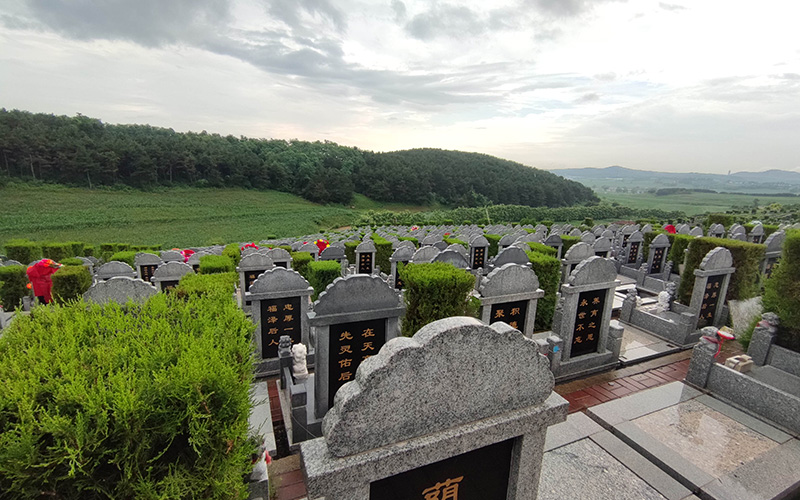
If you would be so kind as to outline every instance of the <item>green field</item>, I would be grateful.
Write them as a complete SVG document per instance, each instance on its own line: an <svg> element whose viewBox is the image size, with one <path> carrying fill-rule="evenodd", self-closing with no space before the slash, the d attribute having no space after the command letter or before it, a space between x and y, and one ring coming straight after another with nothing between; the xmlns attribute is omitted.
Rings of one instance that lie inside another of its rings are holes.
<svg viewBox="0 0 800 500"><path fill-rule="evenodd" d="M263 240L269 235L280 237L315 233L327 229L349 224L362 209L420 210L425 207L378 203L360 195L356 195L351 206L322 206L283 192L227 189L174 188L155 192L128 190L92 190L54 185L35 186L12 184L0 189L0 247L11 238L25 238L37 241L80 241L90 244L117 242L145 245L163 245L168 248L206 245L216 243Z"/></svg>
<svg viewBox="0 0 800 500"><path fill-rule="evenodd" d="M735 206L744 206L753 207L755 199L760 206L776 203L784 205L793 204L800 204L800 198L796 197L776 196L760 196L717 193L694 193L659 196L649 193L598 193L602 200L634 208L659 208L665 210L680 210L691 216L707 212L725 212Z"/></svg>

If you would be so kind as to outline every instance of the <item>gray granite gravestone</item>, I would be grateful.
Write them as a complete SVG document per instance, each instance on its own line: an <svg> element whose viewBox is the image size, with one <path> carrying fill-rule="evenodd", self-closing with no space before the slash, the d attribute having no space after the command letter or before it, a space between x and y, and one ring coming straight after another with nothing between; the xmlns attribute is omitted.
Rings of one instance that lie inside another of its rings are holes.
<svg viewBox="0 0 800 500"><path fill-rule="evenodd" d="M781 257L783 244L785 240L785 235L784 231L778 231L768 236L765 242L766 247L765 257L761 265L761 271L768 279L771 275L774 267Z"/></svg>
<svg viewBox="0 0 800 500"><path fill-rule="evenodd" d="M257 376L271 376L279 373L278 350L278 341L282 335L289 336L293 344L302 343L310 348L309 355L313 355L313 347L310 341L307 314L309 312L310 298L314 290L298 272L277 267L275 267L260 274L249 288L249 298L251 302L252 320L256 324L255 339L258 358L255 371Z"/></svg>
<svg viewBox="0 0 800 500"><path fill-rule="evenodd" d="M436 248L441 251L444 251L448 246L448 244L447 243L443 241L441 241L434 243L432 246Z"/></svg>
<svg viewBox="0 0 800 500"><path fill-rule="evenodd" d="M315 374L308 381L314 386L313 401L314 418L321 419L332 405L334 395L340 386L352 379L358 366L370 356L376 354L382 345L389 340L398 336L400 332L400 316L404 315L405 307L401 295L378 276L356 274L334 280L320 296L307 316L315 340L316 362Z"/></svg>
<svg viewBox="0 0 800 500"><path fill-rule="evenodd" d="M592 232L588 231L584 231L580 236L581 236L581 240L582 242L587 243L591 245L595 242L597 238Z"/></svg>
<svg viewBox="0 0 800 500"><path fill-rule="evenodd" d="M163 292L169 289L176 287L183 276L195 273L190 266L182 262L172 261L165 263L158 267L151 278L151 282L155 284L159 291Z"/></svg>
<svg viewBox="0 0 800 500"><path fill-rule="evenodd" d="M599 237L594 241L593 246L594 251L595 255L604 258L608 258L612 248L612 240L607 237Z"/></svg>
<svg viewBox="0 0 800 500"><path fill-rule="evenodd" d="M150 253L140 253L135 254L134 265L138 278L149 284L150 279L157 268L159 266L163 263L162 259L157 255Z"/></svg>
<svg viewBox="0 0 800 500"><path fill-rule="evenodd" d="M273 248L268 251L265 255L271 259L275 267L280 267L286 269L292 269L292 264L293 260L289 252L282 248Z"/></svg>
<svg viewBox="0 0 800 500"><path fill-rule="evenodd" d="M193 254L186 260L186 264L192 267L193 271L198 274L200 265L200 260L202 256L210 255L209 253L202 251L198 251Z"/></svg>
<svg viewBox="0 0 800 500"><path fill-rule="evenodd" d="M746 236L746 229L742 226L738 224L733 224L729 230L728 237L730 239L735 239L741 241L746 241L747 237Z"/></svg>
<svg viewBox="0 0 800 500"><path fill-rule="evenodd" d="M331 246L322 251L319 255L319 260L325 261L334 260L340 263L346 259L345 251L343 247Z"/></svg>
<svg viewBox="0 0 800 500"><path fill-rule="evenodd" d="M431 234L426 236L420 241L420 246L431 246L435 244L436 243L443 241L441 236L435 234Z"/></svg>
<svg viewBox="0 0 800 500"><path fill-rule="evenodd" d="M320 251L318 246L313 243L305 243L299 247L298 251L307 252L311 254L314 260L319 260L320 255Z"/></svg>
<svg viewBox="0 0 800 500"><path fill-rule="evenodd" d="M562 255L563 241L560 235L556 234L552 234L546 238L543 243L546 245L557 249L557 253L556 258L561 259Z"/></svg>
<svg viewBox="0 0 800 500"><path fill-rule="evenodd" d="M259 252L254 252L242 258L236 270L239 274L239 288L241 295L242 307L248 307L252 304L249 296L249 290L252 285L261 274L266 271L273 268L274 264L271 258L264 254Z"/></svg>
<svg viewBox="0 0 800 500"><path fill-rule="evenodd" d="M713 224L709 227L707 235L710 237L723 238L725 237L725 230L724 225L716 223L718 224Z"/></svg>
<svg viewBox="0 0 800 500"><path fill-rule="evenodd" d="M163 262L179 262L184 263L184 256L179 251L171 250L167 250L160 253L160 257Z"/></svg>
<svg viewBox="0 0 800 500"><path fill-rule="evenodd" d="M501 320L522 332L527 337L533 336L534 324L538 299L544 296L544 292L539 286L538 278L532 269L523 265L510 263L495 269L481 280L479 288L481 307L481 320L490 325Z"/></svg>
<svg viewBox="0 0 800 500"><path fill-rule="evenodd" d="M130 301L138 303L143 303L150 297L156 294L159 291L154 286L141 280L128 277L112 277L105 281L101 281L91 286L83 296L86 301L102 304L113 302L124 304Z"/></svg>
<svg viewBox="0 0 800 500"><path fill-rule="evenodd" d="M592 256L580 263L571 274L565 284L561 286L561 294L554 316L552 332L536 334L535 338L540 344L550 360L552 370L557 380L563 380L602 370L610 369L617 366L622 340L623 329L615 322L611 325L611 315L615 289L618 284L616 267L613 261L596 256Z"/></svg>
<svg viewBox="0 0 800 500"><path fill-rule="evenodd" d="M499 252L491 261L491 269L502 267L503 265L511 263L524 265L529 264L530 260L524 250L514 246L511 246Z"/></svg>
<svg viewBox="0 0 800 500"><path fill-rule="evenodd" d="M624 225L616 234L617 240L616 245L622 248L627 248L628 241L632 234L636 232L636 229L634 225Z"/></svg>
<svg viewBox="0 0 800 500"><path fill-rule="evenodd" d="M502 236L498 243L498 253L503 250L511 246L516 240L518 236L514 233L510 233Z"/></svg>
<svg viewBox="0 0 800 500"><path fill-rule="evenodd" d="M489 247L489 241L481 234L473 238L469 243L469 261L471 269L485 268L487 262Z"/></svg>
<svg viewBox="0 0 800 500"><path fill-rule="evenodd" d="M566 283L567 279L578 264L596 254L592 246L583 242L579 242L570 247L565 254L562 260L561 273L561 283Z"/></svg>
<svg viewBox="0 0 800 500"><path fill-rule="evenodd" d="M698 226L694 226L690 231L689 234L690 236L701 237L704 235L702 227Z"/></svg>
<svg viewBox="0 0 800 500"><path fill-rule="evenodd" d="M727 316L724 312L724 304L730 279L735 270L731 253L728 249L721 247L716 247L706 254L699 267L694 271L695 281L692 295L689 307L693 314L697 314L697 328L705 326L720 326Z"/></svg>
<svg viewBox="0 0 800 500"><path fill-rule="evenodd" d="M624 265L636 268L640 266L642 261L641 252L644 238L643 235L640 231L636 231L630 234L626 244L624 253L625 257L623 264Z"/></svg>
<svg viewBox="0 0 800 500"><path fill-rule="evenodd" d="M568 402L552 391L554 383L545 359L538 352L537 345L504 323L487 326L472 318L456 317L436 321L420 329L412 338L396 338L360 367L354 380L343 386L324 422L324 437L300 444L309 500L374 500L392 498L451 500L473 498L515 500L536 499L547 427L565 420Z"/></svg>
<svg viewBox="0 0 800 500"><path fill-rule="evenodd" d="M669 252L670 244L668 237L664 234L658 234L651 242L649 246L648 267L647 267L649 275L662 275L662 279L665 281L669 279L669 276L663 276L667 266L665 266Z"/></svg>
<svg viewBox="0 0 800 500"><path fill-rule="evenodd" d="M104 281L114 277L123 277L136 278L137 274L131 266L124 262L116 261L111 261L104 264L97 269L95 273L95 279L98 281Z"/></svg>
<svg viewBox="0 0 800 500"><path fill-rule="evenodd" d="M444 250L435 256L432 262L441 262L450 264L457 268L462 269L469 269L469 264L466 258L459 252L452 250Z"/></svg>
<svg viewBox="0 0 800 500"><path fill-rule="evenodd" d="M440 252L438 249L432 246L421 246L413 255L410 262L417 263L430 263Z"/></svg>
<svg viewBox="0 0 800 500"><path fill-rule="evenodd" d="M750 243L760 244L764 242L764 229L763 225L759 223L760 224L756 224L747 236L747 241L752 242Z"/></svg>
<svg viewBox="0 0 800 500"><path fill-rule="evenodd" d="M390 258L391 266L391 283L395 289L403 289L403 284L398 268L398 264L403 266L409 263L414 254L413 248L400 245Z"/></svg>
<svg viewBox="0 0 800 500"><path fill-rule="evenodd" d="M449 250L457 252L463 256L465 260L469 260L469 254L466 248L461 244L457 243L455 243L448 245L448 247L444 249L446 250L445 251Z"/></svg>
<svg viewBox="0 0 800 500"><path fill-rule="evenodd" d="M371 239L366 239L355 248L356 269L357 274L373 274L375 267L375 263L376 247L374 243Z"/></svg>

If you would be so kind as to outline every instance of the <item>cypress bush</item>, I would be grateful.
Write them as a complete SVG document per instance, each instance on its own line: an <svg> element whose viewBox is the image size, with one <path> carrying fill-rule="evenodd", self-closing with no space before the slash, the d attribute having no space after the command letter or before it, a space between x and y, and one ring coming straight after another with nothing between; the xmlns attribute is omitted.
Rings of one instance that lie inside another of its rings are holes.
<svg viewBox="0 0 800 500"><path fill-rule="evenodd" d="M398 240L403 241L411 241L413 244L414 242L415 247L419 248L419 241L417 238L411 237L398 237Z"/></svg>
<svg viewBox="0 0 800 500"><path fill-rule="evenodd" d="M158 294L142 305L99 305L80 302L38 309L33 316L17 318L0 339L0 377L5 387L0 393L0 490L4 499L52 498L94 500L113 498L128 499L247 498L247 486L242 477L251 470L250 457L255 448L248 438L249 392L252 375L252 332L254 327L232 300L223 300L217 295L182 298L172 294Z"/></svg>
<svg viewBox="0 0 800 500"><path fill-rule="evenodd" d="M484 236L487 240L489 244L488 257L495 257L498 253L498 246L499 242L502 237L501 235L493 234L485 234Z"/></svg>
<svg viewBox="0 0 800 500"><path fill-rule="evenodd" d="M176 294L182 293L192 295L201 295L218 293L223 295L232 296L239 281L239 274L235 272L224 272L226 273L208 274L198 274L190 273L182 277L177 288Z"/></svg>
<svg viewBox="0 0 800 500"><path fill-rule="evenodd" d="M402 324L402 332L404 336L411 336L422 327L431 322L443 318L455 316L463 316L468 314L468 295L474 287L475 279L473 275L450 264L438 263L408 264L400 270L405 290L406 314Z"/></svg>
<svg viewBox="0 0 800 500"><path fill-rule="evenodd" d="M72 256L72 248L69 244L53 242L45 242L41 244L43 257L51 259L57 262L61 262L65 258Z"/></svg>
<svg viewBox="0 0 800 500"><path fill-rule="evenodd" d="M314 289L312 300L316 300L329 284L333 282L336 278L341 276L341 265L336 261L310 261L306 267L306 278Z"/></svg>
<svg viewBox="0 0 800 500"><path fill-rule="evenodd" d="M66 265L52 275L52 294L55 301L61 303L81 298L92 284L92 276L87 268L82 265L76 266Z"/></svg>
<svg viewBox="0 0 800 500"><path fill-rule="evenodd" d="M393 253L392 243L379 235L373 234L372 239L376 247L375 263L379 266L382 272L388 274L391 269L391 263L390 259Z"/></svg>
<svg viewBox="0 0 800 500"><path fill-rule="evenodd" d="M300 274L307 279L307 265L314 260L312 256L309 252L291 252L292 262L292 268Z"/></svg>
<svg viewBox="0 0 800 500"><path fill-rule="evenodd" d="M731 277L727 293L726 300L743 300L757 296L760 291L760 264L765 255L766 246L762 245L728 239L705 237L691 239L686 261L686 267L678 291L678 301L686 305L690 302L694 284L694 270L698 268L703 259L708 252L717 247L723 247L730 250L736 270Z"/></svg>
<svg viewBox="0 0 800 500"><path fill-rule="evenodd" d="M551 255L534 251L530 251L526 252L531 263L532 268L536 274L539 280L540 286L545 293L543 297L538 300L534 329L538 331L551 329L556 303L556 294L558 291L560 283L561 261L555 257L555 250L550 247L546 247L554 251Z"/></svg>
<svg viewBox="0 0 800 500"><path fill-rule="evenodd" d="M685 256L685 251L691 242L697 238L689 235L671 234L667 233L667 236L670 242L670 248L668 258L673 264L673 271L677 273L679 272L679 265L684 263ZM690 279L693 279L693 276L689 275Z"/></svg>
<svg viewBox="0 0 800 500"><path fill-rule="evenodd" d="M32 292L27 286L29 282L26 272L26 266L6 266L0 267L0 302L6 311L12 311L21 305L22 298L26 296L31 296Z"/></svg>
<svg viewBox="0 0 800 500"><path fill-rule="evenodd" d="M222 256L214 255L205 255L200 257L200 261L199 274L207 274L230 273L235 272L235 267L232 260L228 257L223 255Z"/></svg>
<svg viewBox="0 0 800 500"><path fill-rule="evenodd" d="M536 242L528 242L528 245L531 251L537 252L546 255L551 256L555 258L557 256L558 252L557 248L551 247L542 243ZM562 255L564 253L562 250Z"/></svg>
<svg viewBox="0 0 800 500"><path fill-rule="evenodd" d="M348 260L349 264L356 264L355 251L357 247L361 242L359 241L348 241L344 243L345 247L345 255Z"/></svg>
<svg viewBox="0 0 800 500"><path fill-rule="evenodd" d="M73 257L84 256L84 249L85 245L83 242L73 241L64 243L70 247L70 253L67 257Z"/></svg>
<svg viewBox="0 0 800 500"><path fill-rule="evenodd" d="M456 238L448 237L443 237L443 241L449 245L455 244L459 244L464 246L465 248L469 249L469 244L466 242L462 240Z"/></svg>
<svg viewBox="0 0 800 500"><path fill-rule="evenodd" d="M561 237L563 245L561 251L562 258L564 256L569 248L574 245L581 241L581 237L577 236L562 235Z"/></svg>
<svg viewBox="0 0 800 500"><path fill-rule="evenodd" d="M239 245L236 243L231 243L226 246L223 250L222 255L227 257L233 261L235 266L238 266L241 259L241 251Z"/></svg>
<svg viewBox="0 0 800 500"><path fill-rule="evenodd" d="M800 230L788 230L786 234L781 258L774 269L770 278L766 280L763 301L764 311L774 312L779 316L780 320L778 343L787 348L800 352Z"/></svg>
<svg viewBox="0 0 800 500"><path fill-rule="evenodd" d="M735 223L735 216L731 214L712 213L707 216L705 223L705 230L708 230L712 224L721 224L725 227L726 231Z"/></svg>
<svg viewBox="0 0 800 500"><path fill-rule="evenodd" d="M42 258L42 251L40 245L31 241L23 239L13 239L5 243L5 251L8 258L12 260L15 260L26 266L30 263L34 261Z"/></svg>
<svg viewBox="0 0 800 500"><path fill-rule="evenodd" d="M127 250L124 251L118 251L110 255L107 261L120 261L126 263L135 269L134 264L137 251Z"/></svg>
<svg viewBox="0 0 800 500"><path fill-rule="evenodd" d="M84 265L83 261L82 261L76 257L68 257L70 258L63 259L60 263L64 265L65 266L82 266Z"/></svg>
<svg viewBox="0 0 800 500"><path fill-rule="evenodd" d="M94 256L95 248L94 246L89 245L85 245L83 249L83 253L82 256L86 257L90 257Z"/></svg>

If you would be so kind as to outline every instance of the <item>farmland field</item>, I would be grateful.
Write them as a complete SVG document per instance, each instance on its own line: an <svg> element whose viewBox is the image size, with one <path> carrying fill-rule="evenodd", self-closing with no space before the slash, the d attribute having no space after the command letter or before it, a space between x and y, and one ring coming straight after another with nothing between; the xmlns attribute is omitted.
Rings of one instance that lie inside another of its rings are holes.
<svg viewBox="0 0 800 500"><path fill-rule="evenodd" d="M676 210L683 211L689 216L709 212L725 212L735 206L753 206L754 200L758 199L758 204L763 206L773 203L778 203L783 205L794 204L800 204L800 197L770 196L715 193L693 193L656 196L651 193L606 193L596 192L602 200L634 208L658 208L671 211Z"/></svg>
<svg viewBox="0 0 800 500"><path fill-rule="evenodd" d="M92 190L54 185L38 186L11 184L0 189L0 247L11 238L25 238L37 241L82 241L88 244L114 242L171 247L199 246L214 243L260 240L272 235L279 237L312 233L347 224L363 209L419 210L423 207L379 203L357 194L351 206L324 206L315 204L293 195L281 192L225 189L174 188L151 192L131 190Z"/></svg>

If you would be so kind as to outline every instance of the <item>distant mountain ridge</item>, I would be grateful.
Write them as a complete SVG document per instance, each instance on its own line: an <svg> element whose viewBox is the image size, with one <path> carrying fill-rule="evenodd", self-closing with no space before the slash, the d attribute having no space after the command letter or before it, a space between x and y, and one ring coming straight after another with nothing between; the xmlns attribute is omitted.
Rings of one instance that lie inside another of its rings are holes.
<svg viewBox="0 0 800 500"><path fill-rule="evenodd" d="M606 183L613 184L620 182L636 182L641 187L649 184L653 187L677 187L696 188L700 187L720 191L759 191L757 190L796 192L800 191L800 172L773 169L760 172L739 172L726 175L705 173L677 173L637 170L619 166L612 166L603 168L594 168L552 169L551 172L569 179L584 183L589 183L595 186Z"/></svg>

